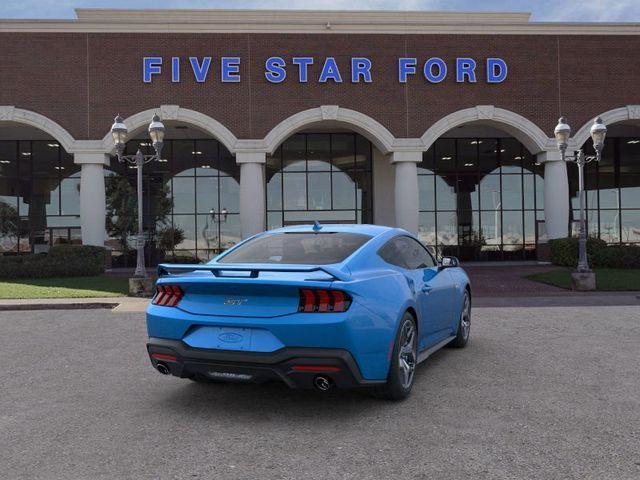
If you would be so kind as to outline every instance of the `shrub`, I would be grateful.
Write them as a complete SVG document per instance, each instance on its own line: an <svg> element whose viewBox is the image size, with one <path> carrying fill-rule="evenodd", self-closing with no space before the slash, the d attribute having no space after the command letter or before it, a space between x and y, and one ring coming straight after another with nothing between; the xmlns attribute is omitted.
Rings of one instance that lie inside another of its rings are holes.
<svg viewBox="0 0 640 480"><path fill-rule="evenodd" d="M184 230L178 227L167 227L160 230L157 234L156 246L162 251L167 252L174 250L175 247L180 244L185 240Z"/></svg>
<svg viewBox="0 0 640 480"><path fill-rule="evenodd" d="M104 247L88 246L60 245L51 248L48 253L11 256L0 256L0 278L10 279L25 278L68 277L83 276L95 276L104 273L105 251Z"/></svg>
<svg viewBox="0 0 640 480"><path fill-rule="evenodd" d="M593 266L597 267L618 268L640 268L640 246L630 245L613 245L599 251L594 255L593 262Z"/></svg>
<svg viewBox="0 0 640 480"><path fill-rule="evenodd" d="M587 239L587 254L590 267L617 268L640 268L640 246L630 245L607 245L605 241L592 237ZM578 260L578 238L565 238L550 240L551 254L551 260L553 264L563 266L576 267Z"/></svg>
<svg viewBox="0 0 640 480"><path fill-rule="evenodd" d="M578 238L574 237L568 238L549 240L551 255L551 262L556 265L563 266L568 266L572 267L577 265L579 248L578 243ZM587 255L589 263L592 264L594 255L598 252L608 247L606 242L600 239L590 236L587 240Z"/></svg>

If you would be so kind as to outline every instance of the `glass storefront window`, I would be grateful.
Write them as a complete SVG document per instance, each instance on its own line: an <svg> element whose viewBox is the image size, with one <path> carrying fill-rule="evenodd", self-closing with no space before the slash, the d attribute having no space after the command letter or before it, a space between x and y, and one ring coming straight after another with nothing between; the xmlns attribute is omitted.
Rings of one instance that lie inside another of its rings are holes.
<svg viewBox="0 0 640 480"><path fill-rule="evenodd" d="M372 199L372 179L371 175L372 149L370 142L359 135L351 133L304 133L294 135L285 141L279 149L267 158L266 168L267 222L269 228L275 228L286 225L312 222L316 220L325 223L371 223Z"/></svg>
<svg viewBox="0 0 640 480"><path fill-rule="evenodd" d="M51 245L78 242L80 221L79 216L79 175L80 167L73 163L73 158L54 140L0 141L0 221L3 225L3 234L0 238L0 253L26 253L47 251Z"/></svg>
<svg viewBox="0 0 640 480"><path fill-rule="evenodd" d="M492 260L532 258L537 243L536 218L543 218L543 171L535 165L535 160L517 140L509 138L443 138L436 141L432 148L423 155L423 161L418 166L420 204L419 236L421 240L441 254L455 255L464 260Z"/></svg>
<svg viewBox="0 0 640 480"><path fill-rule="evenodd" d="M168 254L196 258L205 261L240 241L239 214L239 168L234 158L223 145L213 139L177 140L167 139L163 149L162 160L146 164L143 170L145 229L153 240L165 228L181 228L185 239ZM105 170L105 177L125 176L134 192L136 183L136 169L119 163L112 158L110 170ZM152 153L152 148L147 139L129 141L126 152L134 153L140 147L144 153ZM148 264L153 264L160 260L158 249L150 242L146 251ZM120 250L118 239L111 239L106 243L115 250ZM162 215L161 203L169 200L169 207L166 215ZM129 266L135 262L133 258L128 260ZM133 246L132 240L128 243Z"/></svg>
<svg viewBox="0 0 640 480"><path fill-rule="evenodd" d="M640 218L635 214L640 206L640 143L637 138L607 136L601 162L588 164L585 173L585 182L588 228L589 234L600 238L609 243L640 243L637 233L640 229ZM577 234L579 215L578 177L577 167L569 163L568 170L571 203L572 209L571 213L572 231ZM590 139L583 147L587 152L592 151Z"/></svg>

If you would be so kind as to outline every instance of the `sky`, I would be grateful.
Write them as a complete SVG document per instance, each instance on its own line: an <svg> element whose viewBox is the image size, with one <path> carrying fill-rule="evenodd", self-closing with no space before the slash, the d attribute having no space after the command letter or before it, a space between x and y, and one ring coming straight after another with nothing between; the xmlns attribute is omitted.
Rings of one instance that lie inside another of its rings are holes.
<svg viewBox="0 0 640 480"><path fill-rule="evenodd" d="M331 9L370 10L411 10L482 11L503 11L532 12L532 21L640 22L640 0L471 0L286 0L183 0L0 0L0 18L75 18L74 8L158 8L159 4L164 8L234 8L257 9Z"/></svg>

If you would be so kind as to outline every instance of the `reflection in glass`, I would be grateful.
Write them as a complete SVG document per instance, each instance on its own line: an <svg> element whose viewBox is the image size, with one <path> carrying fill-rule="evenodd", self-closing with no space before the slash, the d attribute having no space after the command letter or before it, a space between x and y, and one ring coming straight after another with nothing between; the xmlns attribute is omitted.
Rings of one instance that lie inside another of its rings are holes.
<svg viewBox="0 0 640 480"><path fill-rule="evenodd" d="M356 207L355 203L356 197L354 194L355 186L354 182L348 174L343 172L337 172L332 174L333 207L335 209L355 209Z"/></svg>
<svg viewBox="0 0 640 480"><path fill-rule="evenodd" d="M620 241L620 214L619 210L601 210L599 215L600 219L599 224L600 234L600 238L604 240L608 243L616 243Z"/></svg>
<svg viewBox="0 0 640 480"><path fill-rule="evenodd" d="M544 188L543 169L535 165L535 159L517 140L508 138L465 138L457 139L443 138L436 141L418 166L420 204L420 220L419 233L425 242L436 242L437 251L442 254L456 255L465 260L493 260L527 258L535 258L536 238L536 219L544 219ZM451 168L451 161L457 160L455 168Z"/></svg>
<svg viewBox="0 0 640 480"><path fill-rule="evenodd" d="M218 183L218 177L198 177L196 180L196 213L209 213L212 209L217 212L220 211L220 207L218 203L219 198ZM174 201L174 211L178 212L175 207L175 198Z"/></svg>
<svg viewBox="0 0 640 480"><path fill-rule="evenodd" d="M636 243L640 242L640 210L627 210L622 212L621 220L622 236L622 242L627 243Z"/></svg>
<svg viewBox="0 0 640 480"><path fill-rule="evenodd" d="M292 173L288 172L283 175L284 180L283 184L284 200L284 206L285 210L303 210L307 208L306 173Z"/></svg>
<svg viewBox="0 0 640 480"><path fill-rule="evenodd" d="M419 210L422 211L431 210L435 210L435 196L434 175L419 175L418 179L419 195ZM429 170L425 170L426 173Z"/></svg>
<svg viewBox="0 0 640 480"><path fill-rule="evenodd" d="M522 210L522 177L519 175L506 175L502 174L502 196L503 208L515 210L515 209Z"/></svg>
<svg viewBox="0 0 640 480"><path fill-rule="evenodd" d="M172 227L184 230L185 239L170 252L165 253L202 259L210 258L224 248L220 230L222 225L231 221L231 217L239 213L239 168L233 155L221 144L213 139L177 140L167 139L163 148L162 161L149 162L143 171L145 226L154 240L157 233L166 228ZM110 170L105 172L105 176L121 175L125 176L135 192L136 170L112 160ZM158 218L160 210L158 201L165 193L172 202L169 215L161 222ZM127 143L127 151L135 152L139 146L145 153L151 153L152 148L146 139L137 139ZM151 256L148 262L152 264L158 261L157 252L150 248L147 253Z"/></svg>
<svg viewBox="0 0 640 480"><path fill-rule="evenodd" d="M331 174L327 172L328 173L309 173L307 177L308 179L308 187L309 191L308 198L308 210L331 210Z"/></svg>
<svg viewBox="0 0 640 480"><path fill-rule="evenodd" d="M294 135L285 141L279 150L267 158L266 168L267 196L267 224L276 226L311 222L317 220L322 222L347 223L366 221L371 222L372 199L371 154L371 143L359 135L351 133L305 133Z"/></svg>
<svg viewBox="0 0 640 480"><path fill-rule="evenodd" d="M282 173L276 173L272 176L271 176L267 183L267 211L276 210L282 210Z"/></svg>
<svg viewBox="0 0 640 480"><path fill-rule="evenodd" d="M455 212L437 212L437 223L438 227L437 234L437 243L444 245L457 245L458 241L458 233L457 216Z"/></svg>
<svg viewBox="0 0 640 480"><path fill-rule="evenodd" d="M438 175L435 180L436 184L436 196L437 206L438 210L455 210L457 205L456 199L456 195L454 187L448 184L447 181Z"/></svg>

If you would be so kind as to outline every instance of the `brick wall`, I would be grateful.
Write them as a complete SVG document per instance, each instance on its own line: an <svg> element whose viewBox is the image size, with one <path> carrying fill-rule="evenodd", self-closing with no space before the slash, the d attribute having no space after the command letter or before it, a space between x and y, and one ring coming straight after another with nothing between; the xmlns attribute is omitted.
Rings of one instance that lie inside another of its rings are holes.
<svg viewBox="0 0 640 480"><path fill-rule="evenodd" d="M13 105L40 113L58 122L77 139L103 138L117 112L125 116L164 104L175 104L207 114L224 124L239 138L261 138L280 121L297 112L324 104L335 104L365 113L383 124L397 137L418 137L435 121L454 111L480 104L490 104L513 111L531 120L551 135L560 112L566 115L575 129L599 113L629 104L640 104L640 63L633 59L640 46L640 36L470 35L222 34L0 33L0 105ZM308 84L297 83L297 71L289 66L287 81L273 85L264 78L264 60L271 55L315 57ZM420 74L420 63L433 55L445 59L449 67L448 79L439 84L429 84ZM469 56L479 61L478 84L456 84L453 63L456 56ZM349 82L349 58L362 55L373 60L373 84ZM509 78L502 84L487 84L484 79L484 61L489 55L504 58L509 66ZM327 55L336 57L345 81L341 84L317 84L321 63ZM241 83L220 83L220 56L241 56ZM142 60L144 56L165 56L165 71L150 84L142 83ZM212 66L206 83L196 84L187 61L188 56L213 56ZM406 85L397 81L397 58L404 56L419 58L418 72ZM170 83L169 62L171 56L183 57L181 83Z"/></svg>

